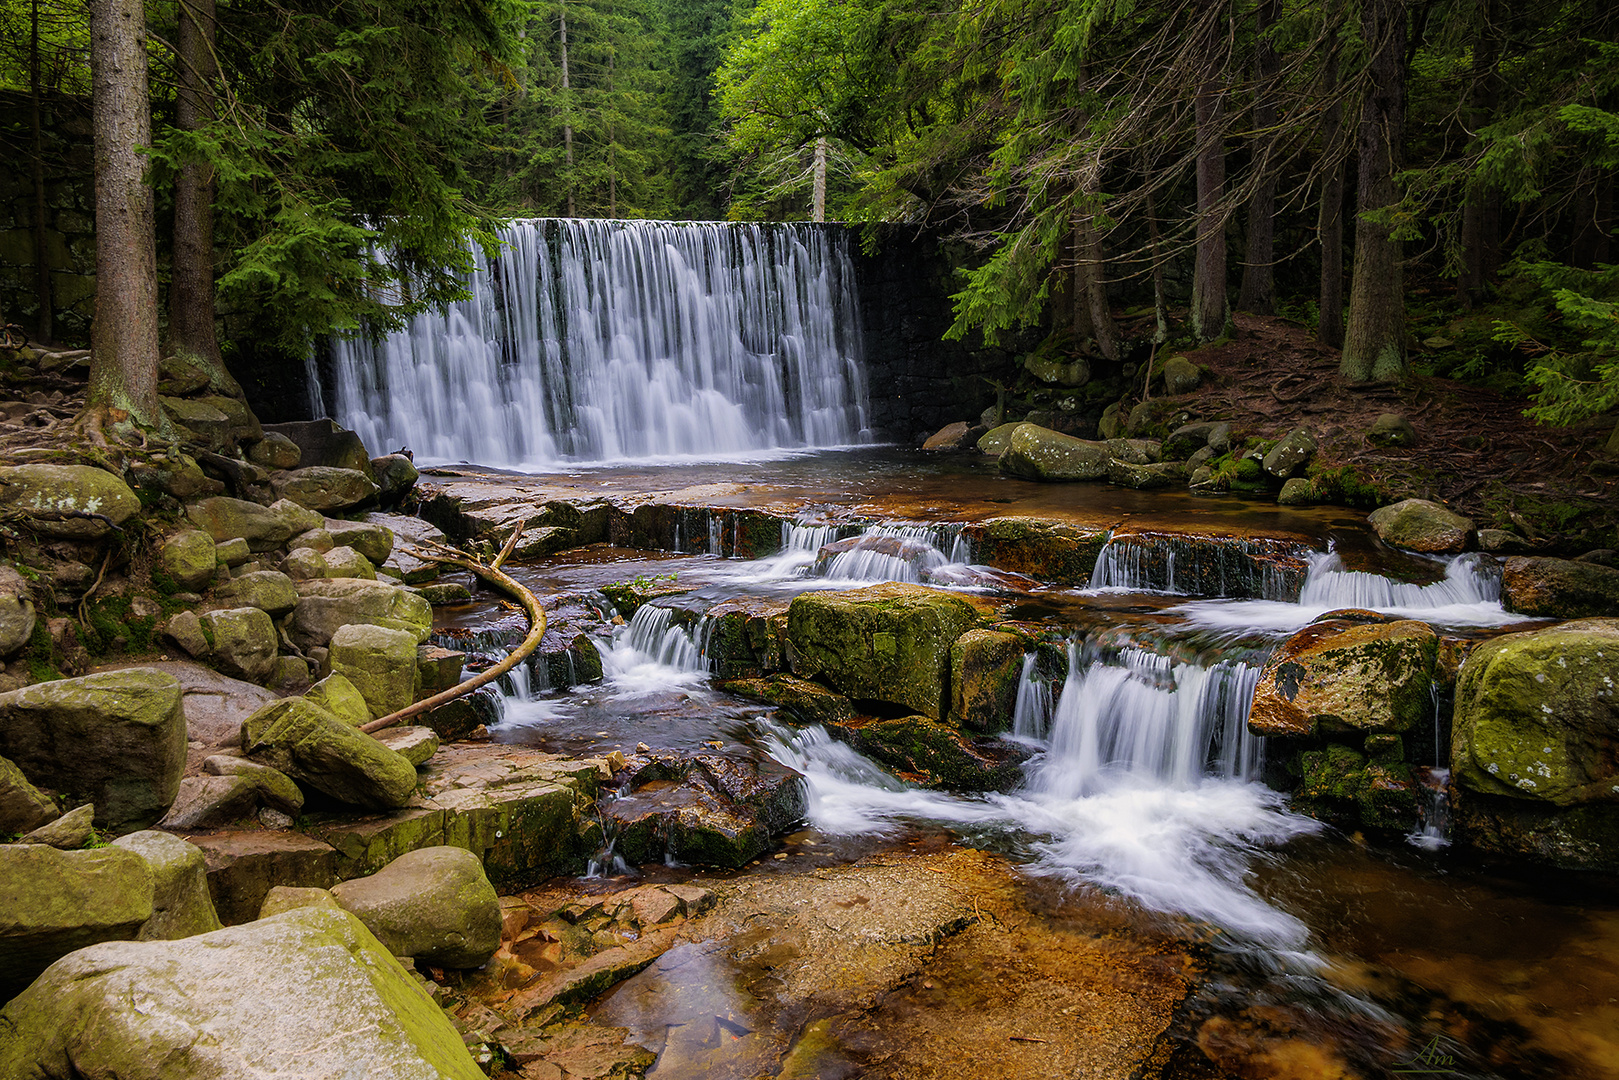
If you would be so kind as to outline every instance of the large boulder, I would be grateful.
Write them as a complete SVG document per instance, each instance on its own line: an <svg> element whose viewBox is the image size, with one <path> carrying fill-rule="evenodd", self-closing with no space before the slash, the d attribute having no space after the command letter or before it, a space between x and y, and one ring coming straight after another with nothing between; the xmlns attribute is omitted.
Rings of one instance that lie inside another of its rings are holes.
<svg viewBox="0 0 1619 1080"><path fill-rule="evenodd" d="M206 612L200 619L204 632L211 640L211 657L222 672L229 676L257 683L263 682L273 672L279 648L279 637L270 615L257 607L240 607Z"/></svg>
<svg viewBox="0 0 1619 1080"><path fill-rule="evenodd" d="M373 719L367 702L357 687L341 673L335 672L311 686L303 696L351 726L359 728Z"/></svg>
<svg viewBox="0 0 1619 1080"><path fill-rule="evenodd" d="M788 637L794 674L822 680L852 698L902 706L937 721L946 711L950 645L978 620L974 607L958 596L910 584L890 583L852 591L802 594L793 601L788 615Z"/></svg>
<svg viewBox="0 0 1619 1080"><path fill-rule="evenodd" d="M277 619L291 612L297 604L299 597L296 585L290 576L276 571L262 570L239 575L216 590L220 599L234 606L256 608Z"/></svg>
<svg viewBox="0 0 1619 1080"><path fill-rule="evenodd" d="M256 815L259 805L259 792L250 779L239 776L211 776L189 776L183 779L174 803L159 824L159 828L179 832L218 828L244 821Z"/></svg>
<svg viewBox="0 0 1619 1080"><path fill-rule="evenodd" d="M294 816L303 808L304 796L293 781L280 771L244 758L227 755L213 755L204 760L203 767L207 774L218 777L243 777L251 784L265 805Z"/></svg>
<svg viewBox="0 0 1619 1080"><path fill-rule="evenodd" d="M961 449L968 445L971 428L963 420L945 426L927 439L920 448L926 451L948 451Z"/></svg>
<svg viewBox="0 0 1619 1080"><path fill-rule="evenodd" d="M1202 370L1186 357L1181 355L1175 355L1168 358L1163 364L1161 370L1167 396L1177 396L1195 391L1202 382Z"/></svg>
<svg viewBox="0 0 1619 1080"><path fill-rule="evenodd" d="M211 407L225 416L227 421L227 445L232 446L237 443L255 443L262 439L264 434L259 420L241 397L224 394L211 394L194 399L196 403Z"/></svg>
<svg viewBox="0 0 1619 1080"><path fill-rule="evenodd" d="M1039 581L1059 585L1084 586L1091 580L1097 560L1109 537L1108 529L1078 526L1062 521L1020 517L1001 517L967 525L962 534L971 544L973 561L1027 576Z"/></svg>
<svg viewBox="0 0 1619 1080"><path fill-rule="evenodd" d="M1262 463L1265 472L1279 479L1285 479L1300 475L1316 452L1317 444L1311 432L1306 428L1301 427L1291 432L1276 444L1265 456Z"/></svg>
<svg viewBox="0 0 1619 1080"><path fill-rule="evenodd" d="M30 641L37 621L29 583L19 573L8 566L0 565L0 657L9 656L17 652Z"/></svg>
<svg viewBox="0 0 1619 1080"><path fill-rule="evenodd" d="M373 718L379 718L409 706L414 699L417 674L417 638L413 633L365 624L352 624L341 627L330 640L330 664L332 672L348 679L364 698Z"/></svg>
<svg viewBox="0 0 1619 1080"><path fill-rule="evenodd" d="M1481 644L1468 655L1458 679L1452 737L1452 769L1458 783L1475 791L1564 807L1587 803L1619 803L1619 618L1579 620L1542 630L1506 635Z"/></svg>
<svg viewBox="0 0 1619 1080"><path fill-rule="evenodd" d="M221 929L209 891L203 854L197 847L169 833L149 830L124 835L113 842L114 847L131 851L145 859L153 877L152 915L137 931L136 940L176 940Z"/></svg>
<svg viewBox="0 0 1619 1080"><path fill-rule="evenodd" d="M267 551L278 547L298 532L284 515L269 507L246 501L217 495L189 504L186 509L187 517L198 528L207 533L218 543L237 538L245 539L252 551Z"/></svg>
<svg viewBox="0 0 1619 1080"><path fill-rule="evenodd" d="M1337 732L1400 733L1431 720L1433 714L1432 679L1439 644L1436 632L1425 623L1409 620L1367 624L1334 619L1313 624L1295 634L1272 655L1259 677L1249 718L1249 730L1258 736L1307 736Z"/></svg>
<svg viewBox="0 0 1619 1080"><path fill-rule="evenodd" d="M246 450L249 461L273 471L296 469L301 462L302 453L298 446L284 435L276 432L269 432L260 440L251 444Z"/></svg>
<svg viewBox="0 0 1619 1080"><path fill-rule="evenodd" d="M15 762L31 780L58 791L83 796L95 804L98 824L118 832L157 822L175 797L185 762L186 726L180 683L172 676L147 668L134 668L36 684L0 695L0 752Z"/></svg>
<svg viewBox="0 0 1619 1080"><path fill-rule="evenodd" d="M65 852L45 845L0 845L0 999L16 995L52 963L71 952L102 941L133 939L153 915L154 878L146 859L135 852L117 847ZM25 1074L5 1070L0 1053L0 1075L13 1077ZM4 1039L4 1024L0 1021L0 1040Z"/></svg>
<svg viewBox="0 0 1619 1080"><path fill-rule="evenodd" d="M362 623L410 632L424 643L432 630L432 609L426 600L412 592L380 582L361 579L312 579L297 583L300 597L288 626L290 637L300 648L325 647L341 626Z"/></svg>
<svg viewBox="0 0 1619 1080"><path fill-rule="evenodd" d="M273 475L272 485L278 498L286 499L313 511L343 510L375 500L380 488L364 473L356 470L321 466L311 466Z"/></svg>
<svg viewBox="0 0 1619 1080"><path fill-rule="evenodd" d="M0 1012L0 1075L25 1080L83 1076L139 1080L238 1080L249 1077L295 1076L309 1080L344 1080L364 1076L406 1080L483 1080L451 1021L432 999L353 915L329 908L305 907L255 922L173 942L107 942L65 958Z"/></svg>
<svg viewBox="0 0 1619 1080"><path fill-rule="evenodd" d="M0 833L24 833L29 832L59 817L60 811L55 802L39 791L8 758L0 757Z"/></svg>
<svg viewBox="0 0 1619 1080"><path fill-rule="evenodd" d="M379 487L378 502L385 506L396 506L407 496L414 487L420 475L411 458L403 454L389 454L372 460L373 475Z"/></svg>
<svg viewBox="0 0 1619 1080"><path fill-rule="evenodd" d="M1459 553L1471 546L1477 536L1472 520L1454 513L1438 503L1420 499L1408 499L1376 509L1368 519L1375 532L1385 544L1427 554Z"/></svg>
<svg viewBox="0 0 1619 1080"><path fill-rule="evenodd" d="M1561 618L1597 617L1619 612L1619 570L1592 561L1531 557L1513 557L1506 560L1503 566L1502 601L1508 610L1528 615Z"/></svg>
<svg viewBox="0 0 1619 1080"><path fill-rule="evenodd" d="M216 542L212 536L200 530L190 529L176 533L164 539L159 548L158 557L161 568L181 591L196 591L206 586L213 580L217 570Z"/></svg>
<svg viewBox="0 0 1619 1080"><path fill-rule="evenodd" d="M331 539L331 546L344 546L354 549L375 565L381 565L389 559L395 540L394 532L385 524L373 520L361 521L348 521L328 518L323 520L322 526ZM443 540L443 533L438 533L438 539ZM377 518L384 515L370 515Z"/></svg>
<svg viewBox="0 0 1619 1080"><path fill-rule="evenodd" d="M100 468L73 465L25 464L0 468L0 508L29 516L29 528L43 535L73 539L93 539L104 535L115 526L121 526L140 511L139 500L122 479Z"/></svg>
<svg viewBox="0 0 1619 1080"><path fill-rule="evenodd" d="M243 751L252 759L342 802L373 809L393 809L406 805L417 782L416 769L407 759L305 698L285 698L272 703L254 713L243 724Z"/></svg>
<svg viewBox="0 0 1619 1080"><path fill-rule="evenodd" d="M423 848L403 854L374 875L337 884L330 892L339 906L355 915L395 956L407 956L442 967L473 968L485 964L501 944L501 905L477 855L460 847L439 846Z"/></svg>
<svg viewBox="0 0 1619 1080"><path fill-rule="evenodd" d="M978 450L985 455L997 457L1005 452L1009 445L1012 435L1021 424L1015 422L998 425L992 428L980 437L976 445Z"/></svg>
<svg viewBox="0 0 1619 1080"><path fill-rule="evenodd" d="M304 466L328 466L359 471L370 475L371 457L363 442L355 432L341 427L329 418L265 425L266 438L272 433L284 436L300 448L300 464Z"/></svg>
<svg viewBox="0 0 1619 1080"><path fill-rule="evenodd" d="M351 547L342 546L333 548L322 556L323 572L316 576L334 579L342 578L376 580L377 574L374 565L363 555Z"/></svg>
<svg viewBox="0 0 1619 1080"><path fill-rule="evenodd" d="M1026 422L1015 429L998 463L1001 471L1020 478L1044 481L1077 481L1106 478L1110 456L1105 444L1082 440Z"/></svg>
<svg viewBox="0 0 1619 1080"><path fill-rule="evenodd" d="M160 403L163 411L169 420L191 436L191 441L213 451L223 451L231 445L231 420L229 416L209 402L198 399L162 397Z"/></svg>
<svg viewBox="0 0 1619 1080"><path fill-rule="evenodd" d="M951 719L957 725L989 734L1010 727L1015 707L1025 649L1024 640L1016 635L997 631L974 629L964 634L952 644L950 667Z"/></svg>

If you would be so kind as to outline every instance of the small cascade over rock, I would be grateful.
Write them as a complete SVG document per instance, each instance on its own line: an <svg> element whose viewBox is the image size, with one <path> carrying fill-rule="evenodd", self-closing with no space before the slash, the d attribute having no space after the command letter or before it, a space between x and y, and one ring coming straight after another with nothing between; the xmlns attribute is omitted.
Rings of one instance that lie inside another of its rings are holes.
<svg viewBox="0 0 1619 1080"><path fill-rule="evenodd" d="M809 573L829 579L851 581L896 581L918 583L931 580L932 572L955 561L943 550L947 545L954 550L958 545L960 528L926 525L903 525L882 524L867 527L860 535L823 545Z"/></svg>
<svg viewBox="0 0 1619 1080"><path fill-rule="evenodd" d="M473 250L474 269L464 282L470 297L439 313L426 313L375 343L362 336L333 339L331 346L331 413L372 447L410 446L421 460L470 460L492 466L537 467L562 462L746 454L775 449L845 445L867 440L867 395L852 267L841 232L818 226L526 219L501 227L499 255Z"/></svg>
<svg viewBox="0 0 1619 1080"><path fill-rule="evenodd" d="M628 674L648 665L673 669L679 672L706 673L708 668L701 646L687 629L676 623L676 613L672 608L643 604L638 608L624 631L604 656L604 666L610 675Z"/></svg>
<svg viewBox="0 0 1619 1080"><path fill-rule="evenodd" d="M1099 554L1089 588L1137 592L1148 591L1197 596L1248 598L1287 601L1297 597L1306 577L1312 550L1300 544L1278 539L1146 533L1113 535Z"/></svg>

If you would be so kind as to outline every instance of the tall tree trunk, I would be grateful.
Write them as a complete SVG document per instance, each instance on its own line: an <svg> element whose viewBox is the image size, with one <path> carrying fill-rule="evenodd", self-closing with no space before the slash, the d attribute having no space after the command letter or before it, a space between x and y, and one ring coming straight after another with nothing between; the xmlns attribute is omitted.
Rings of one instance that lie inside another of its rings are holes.
<svg viewBox="0 0 1619 1080"><path fill-rule="evenodd" d="M1154 198L1149 187L1145 193L1144 209L1147 216L1155 309L1155 331L1153 341L1155 345L1167 341L1169 333L1165 284L1160 244L1161 240L1156 214Z"/></svg>
<svg viewBox="0 0 1619 1080"><path fill-rule="evenodd" d="M1204 71L1195 95L1197 232L1191 315L1193 332L1200 342L1214 339L1224 334L1230 315L1227 287L1226 220L1222 208L1225 180L1225 155L1223 118L1225 43L1224 20L1211 18L1201 47Z"/></svg>
<svg viewBox="0 0 1619 1080"><path fill-rule="evenodd" d="M50 342L53 338L53 320L51 286L51 269L49 263L45 221L46 207L41 99L39 9L41 0L31 0L29 71L32 138L33 231L37 313L35 337L41 342Z"/></svg>
<svg viewBox="0 0 1619 1080"><path fill-rule="evenodd" d="M1275 85L1279 72L1279 59L1270 41L1269 31L1280 16L1282 0L1261 0L1256 7L1256 85L1253 112L1255 135L1252 141L1252 167L1260 174L1248 208L1246 256L1239 297L1238 307L1255 314L1268 315L1274 314L1274 246L1276 175L1270 157L1278 115L1275 99Z"/></svg>
<svg viewBox="0 0 1619 1080"><path fill-rule="evenodd" d="M1359 136L1359 174L1355 252L1346 337L1339 374L1349 383L1402 379L1407 371L1402 274L1402 243L1393 237L1388 216L1398 208L1400 196L1395 179L1403 153L1405 58L1407 24L1405 0L1362 0L1362 36L1371 52L1369 87L1363 102Z"/></svg>
<svg viewBox="0 0 1619 1080"><path fill-rule="evenodd" d="M1095 342L1099 352L1108 360L1115 361L1119 359L1118 334L1107 296L1101 246L1095 230L1093 213L1087 206L1076 206L1073 221L1075 260L1075 300L1077 317L1080 304L1085 309L1083 322L1076 317L1076 326L1088 325L1089 335Z"/></svg>
<svg viewBox="0 0 1619 1080"><path fill-rule="evenodd" d="M1483 179L1469 184L1465 190L1460 233L1462 266L1457 283L1459 297L1466 306L1473 307L1486 301L1500 264L1500 193L1497 187ZM1492 0L1484 0L1477 36L1473 43L1474 75L1466 116L1468 129L1478 132L1495 113L1498 91L1496 68L1502 43L1496 24L1498 13Z"/></svg>
<svg viewBox="0 0 1619 1080"><path fill-rule="evenodd" d="M1345 190L1344 163L1336 154L1342 127L1342 105L1338 98L1338 50L1335 43L1322 67L1322 95L1326 102L1321 125L1322 152L1332 160L1325 172L1320 200L1318 227L1321 261L1318 336L1323 345L1339 349L1344 342L1343 279L1343 207Z"/></svg>
<svg viewBox="0 0 1619 1080"><path fill-rule="evenodd" d="M92 354L86 411L94 417L120 418L113 410L125 411L138 424L160 423L156 390L158 359L158 294L155 255L153 193L144 176L145 160L136 150L151 144L145 24L142 0L90 0L95 182L97 289L92 330Z"/></svg>
<svg viewBox="0 0 1619 1080"><path fill-rule="evenodd" d="M560 62L561 88L563 92L565 164L566 172L566 216L571 218L576 215L574 172L573 131L571 123L571 109L570 80L566 15L566 0L559 4Z"/></svg>
<svg viewBox="0 0 1619 1080"><path fill-rule="evenodd" d="M215 175L207 162L191 162L182 167L175 186L172 271L169 298L169 347L173 352L200 359L217 368L221 362L216 328L213 263ZM176 124L181 131L197 131L213 119L215 104L215 0L180 0L177 48L178 88L176 102Z"/></svg>
<svg viewBox="0 0 1619 1080"><path fill-rule="evenodd" d="M813 163L812 218L813 222L825 222L828 144L827 137L823 135L816 139Z"/></svg>

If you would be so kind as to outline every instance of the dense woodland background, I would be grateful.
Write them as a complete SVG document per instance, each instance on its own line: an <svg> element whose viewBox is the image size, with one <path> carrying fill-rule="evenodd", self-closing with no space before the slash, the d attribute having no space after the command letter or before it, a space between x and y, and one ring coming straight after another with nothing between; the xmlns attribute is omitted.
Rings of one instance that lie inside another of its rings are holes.
<svg viewBox="0 0 1619 1080"><path fill-rule="evenodd" d="M35 169L50 129L91 106L91 10L144 17L151 130L146 176L156 191L157 264L169 298L164 331L182 346L216 353L214 293L231 338L273 339L298 354L315 333L388 324L455 294L468 233L487 241L498 218L535 215L906 222L959 242L963 254L955 333L996 336L1035 327L1055 350L1117 358L1172 340L1221 341L1234 309L1292 319L1343 351L1345 381L1401 379L1411 366L1534 397L1533 419L1566 424L1619 407L1619 273L1612 254L1619 142L1619 9L1603 1L1199 0L1143 5L1123 0L361 0L4 1L0 4L0 92L31 110L5 124L7 169Z"/></svg>

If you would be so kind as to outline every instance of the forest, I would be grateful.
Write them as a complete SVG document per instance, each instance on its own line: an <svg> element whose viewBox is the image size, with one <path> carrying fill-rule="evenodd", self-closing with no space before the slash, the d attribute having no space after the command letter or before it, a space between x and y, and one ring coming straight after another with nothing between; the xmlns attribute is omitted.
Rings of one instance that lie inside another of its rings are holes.
<svg viewBox="0 0 1619 1080"><path fill-rule="evenodd" d="M272 339L294 355L317 333L390 324L455 295L469 235L491 243L490 224L508 216L833 220L864 227L868 245L895 222L947 239L961 253L954 334L1051 333L1062 348L1113 358L1172 339L1219 341L1234 310L1293 319L1342 352L1347 382L1400 380L1412 367L1532 397L1532 420L1570 424L1619 405L1619 273L1611 253L1619 143L1619 15L1606 3L1195 0L1149 5L1093 0L701 0L277 2L6 0L0 8L0 86L11 114L3 128L8 162L43 171L43 130L90 111L93 15L145 23L132 41L150 68L131 112L149 118L132 167L154 193L155 262L169 311L152 325L178 347L217 356L220 337ZM1153 312L1151 342L1119 329L1121 313ZM50 287L42 278L32 318L49 329Z"/></svg>

